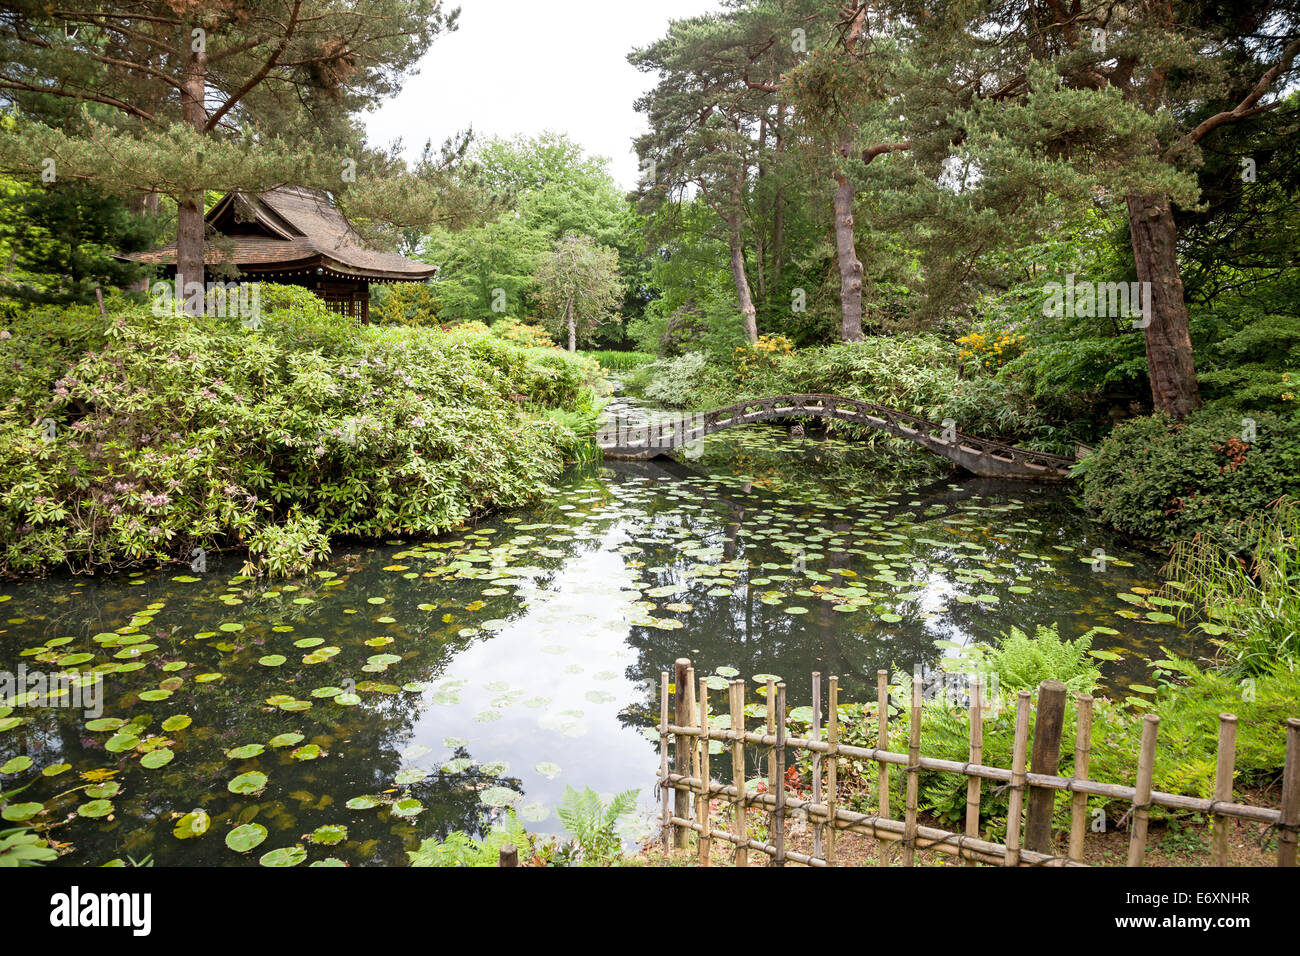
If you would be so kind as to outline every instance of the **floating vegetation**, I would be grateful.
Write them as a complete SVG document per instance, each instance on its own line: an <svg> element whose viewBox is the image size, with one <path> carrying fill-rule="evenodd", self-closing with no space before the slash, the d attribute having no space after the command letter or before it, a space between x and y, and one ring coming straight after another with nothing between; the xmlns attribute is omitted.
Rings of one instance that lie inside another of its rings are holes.
<svg viewBox="0 0 1300 956"><path fill-rule="evenodd" d="M1207 621L1194 639L1178 623L1189 607L1163 594L1155 565L1096 534L1058 493L1040 487L1014 492L975 482L908 488L910 468L877 467L870 450L843 442L785 441L776 430L754 428L714 435L690 464L606 463L575 470L548 499L486 527L469 525L431 541L342 547L324 569L276 583L223 573L215 559L202 574L141 573L96 582L98 603L89 627L72 596L82 582L55 578L2 588L10 618L0 626L0 654L73 680L103 680L102 712L44 705L21 691L0 700L0 819L47 832L68 846L60 861L88 866L151 853L160 865L188 863L334 866L405 862L405 849L436 833L478 829L484 816L512 812L531 827L555 829L566 782L594 783L617 768L609 789L652 788L658 673L683 655L700 662L718 727L730 681L746 680L746 713L759 714L768 684L786 674L839 673L843 699L874 698L875 670L902 660L938 660L946 651L1039 621L1110 637L1091 651L1115 689L1150 696L1140 661L1208 641L1216 625ZM787 699L799 715L809 703L804 686L790 685ZM1092 568L1095 548L1108 554L1105 574Z"/></svg>

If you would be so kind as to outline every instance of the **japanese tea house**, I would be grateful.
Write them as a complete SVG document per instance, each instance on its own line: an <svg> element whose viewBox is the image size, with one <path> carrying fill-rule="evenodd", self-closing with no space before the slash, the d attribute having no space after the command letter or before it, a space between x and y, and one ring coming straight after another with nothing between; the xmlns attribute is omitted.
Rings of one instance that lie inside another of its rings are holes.
<svg viewBox="0 0 1300 956"><path fill-rule="evenodd" d="M210 237L205 255L205 265L235 265L243 280L291 284L306 287L322 298L331 310L369 322L370 283L424 281L435 275L436 267L365 247L352 225L324 193L303 187L283 186L254 195L237 192L228 193L209 210L205 217ZM164 277L175 277L176 243L172 243L160 249L122 257L161 266Z"/></svg>

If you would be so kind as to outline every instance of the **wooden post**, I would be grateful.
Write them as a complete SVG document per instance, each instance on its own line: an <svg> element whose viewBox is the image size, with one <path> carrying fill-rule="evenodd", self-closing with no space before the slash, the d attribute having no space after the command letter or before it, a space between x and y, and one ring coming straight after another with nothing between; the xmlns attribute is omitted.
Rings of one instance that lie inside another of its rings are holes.
<svg viewBox="0 0 1300 956"><path fill-rule="evenodd" d="M711 816L710 812L711 798L709 793L710 773L709 747L710 742L706 735L700 738L700 774L701 786L696 805L697 813L697 820L701 827L698 846L698 861L701 866L709 866L711 862ZM708 723L708 688L706 679L700 679L698 699L699 726L707 735Z"/></svg>
<svg viewBox="0 0 1300 956"><path fill-rule="evenodd" d="M903 866L913 866L915 858L915 842L917 830L917 811L919 792L919 765L923 687L919 681L914 680L912 686L912 697L910 711L910 717L905 807L905 825L903 847Z"/></svg>
<svg viewBox="0 0 1300 956"><path fill-rule="evenodd" d="M812 672L812 716L811 739L816 742L820 739L821 707L821 673ZM822 803L822 758L820 752L814 751L811 758L812 768L812 804L817 805ZM813 843L812 856L819 858L823 858L823 824L813 823Z"/></svg>
<svg viewBox="0 0 1300 956"><path fill-rule="evenodd" d="M669 675L666 670L661 672L661 716L659 729L660 735L660 783L662 804L661 815L661 837L663 852L668 853L670 846L670 822L669 795L670 789L668 779L669 768L668 755L668 715Z"/></svg>
<svg viewBox="0 0 1300 956"><path fill-rule="evenodd" d="M1028 741L1028 732L1030 691L1022 690L1018 692L1016 720L1013 746L1012 775L1007 822L1006 850L1004 865L1014 867L1019 865L1020 847Z"/></svg>
<svg viewBox="0 0 1300 956"><path fill-rule="evenodd" d="M776 683L774 679L769 677L766 686L765 729L768 736L776 736ZM772 794L776 793L778 785L778 771L777 750L774 746L769 749L767 757L768 777L768 792ZM777 824L777 819L775 811L768 814L769 839L774 843ZM774 859L769 858L769 865L775 865Z"/></svg>
<svg viewBox="0 0 1300 956"><path fill-rule="evenodd" d="M1143 718L1138 770L1132 811L1131 834L1127 864L1130 868L1143 866L1146 845L1156 741L1160 717L1147 713Z"/></svg>
<svg viewBox="0 0 1300 956"><path fill-rule="evenodd" d="M981 764L982 758L983 682L977 678L973 681L971 695L969 743L969 762L974 765ZM978 839L980 830L979 823L979 809L981 797L981 779L973 775L967 778L967 805L965 825L965 835ZM963 861L964 866L971 867L977 865L975 860L968 858Z"/></svg>
<svg viewBox="0 0 1300 956"><path fill-rule="evenodd" d="M1297 863L1297 827L1300 823L1300 718L1289 718L1286 723L1287 734L1283 780L1280 826L1278 841L1278 865L1282 867L1295 867Z"/></svg>
<svg viewBox="0 0 1300 956"><path fill-rule="evenodd" d="M518 852L516 847L512 844L505 844L500 848L499 855L499 867L518 867Z"/></svg>
<svg viewBox="0 0 1300 956"><path fill-rule="evenodd" d="M1232 802L1237 726L1237 716L1222 712L1219 716L1219 726L1214 795L1214 802L1228 803ZM1212 815L1212 866L1228 866L1228 851L1229 821L1224 815L1216 813Z"/></svg>
<svg viewBox="0 0 1300 956"><path fill-rule="evenodd" d="M693 725L699 712L696 700L695 682L696 680L694 666L687 668L686 683L686 710L687 718L684 725ZM699 778L699 744L706 739L702 737L695 737L688 741L691 759L690 776Z"/></svg>
<svg viewBox="0 0 1300 956"><path fill-rule="evenodd" d="M834 824L837 800L838 742L839 738L838 717L838 676L829 676L828 683L827 741L828 742L827 797L828 819L830 823L826 836L825 857L828 865L834 865L835 859L836 828Z"/></svg>
<svg viewBox="0 0 1300 956"><path fill-rule="evenodd" d="M745 797L744 733L745 729L744 704L744 681L740 679L731 680L729 687L731 723L733 739L732 753L733 773L733 785L737 791L734 810L735 832L739 840L736 845L735 854L735 865L739 867L748 866L748 842L746 818Z"/></svg>
<svg viewBox="0 0 1300 956"><path fill-rule="evenodd" d="M688 725L691 720L687 706L687 682L689 678L690 659L680 658L675 661L675 682L674 723L680 726ZM677 735L675 739L675 769L678 774L690 775L690 751L692 740L682 735ZM685 818L689 816L689 795L684 789L674 789L674 817ZM679 850L687 849L690 830L684 827L675 827L675 847Z"/></svg>
<svg viewBox="0 0 1300 956"><path fill-rule="evenodd" d="M1058 769L1067 689L1065 683L1055 680L1040 683L1034 725L1034 738L1030 768L1033 773L1056 776ZM1026 849L1042 853L1050 853L1052 848L1052 821L1055 791L1046 788L1030 787L1024 845Z"/></svg>
<svg viewBox="0 0 1300 956"><path fill-rule="evenodd" d="M1077 703L1077 721L1073 780L1084 780L1088 778L1090 758L1093 697L1087 694L1079 696ZM1076 792L1071 795L1071 824L1068 855L1073 862L1082 862L1084 841L1087 828L1087 793Z"/></svg>
<svg viewBox="0 0 1300 956"><path fill-rule="evenodd" d="M888 710L889 704L888 681L888 670L880 669L877 673L878 707L878 738L877 749L885 752L888 748ZM880 760L878 768L878 814L881 819L888 819L890 810L889 779L889 764ZM878 840L879 850L879 866L890 866L888 843L883 840Z"/></svg>
<svg viewBox="0 0 1300 956"><path fill-rule="evenodd" d="M784 832L786 797L785 785L786 779L786 713L785 684L781 682L776 685L776 737L777 781L776 804L774 812L774 833L773 842L775 847L774 866L783 867L785 863L785 836Z"/></svg>

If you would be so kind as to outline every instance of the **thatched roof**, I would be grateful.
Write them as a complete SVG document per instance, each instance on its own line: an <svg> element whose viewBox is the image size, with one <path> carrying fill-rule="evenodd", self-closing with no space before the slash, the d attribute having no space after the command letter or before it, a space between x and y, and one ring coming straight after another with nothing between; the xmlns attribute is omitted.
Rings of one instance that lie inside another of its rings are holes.
<svg viewBox="0 0 1300 956"><path fill-rule="evenodd" d="M206 215L207 224L224 238L208 245L204 260L207 265L234 264L243 273L249 275L270 275L323 270L339 277L380 281L419 281L432 277L437 268L396 254L365 248L357 231L324 193L303 187L283 186L255 195L233 192L223 197ZM130 260L175 267L177 246L174 242L157 250L122 257Z"/></svg>

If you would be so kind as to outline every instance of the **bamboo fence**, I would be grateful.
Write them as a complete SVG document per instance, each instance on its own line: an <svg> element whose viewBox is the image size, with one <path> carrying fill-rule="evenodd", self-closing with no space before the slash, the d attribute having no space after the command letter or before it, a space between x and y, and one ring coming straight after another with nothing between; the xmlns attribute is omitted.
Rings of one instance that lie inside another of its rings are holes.
<svg viewBox="0 0 1300 956"><path fill-rule="evenodd" d="M708 865L714 840L731 844L736 866L747 866L754 851L776 867L791 862L817 867L835 865L837 833L858 833L881 840L880 865L889 865L891 845L901 844L903 865L914 865L916 850L931 851L957 857L966 865L1039 866L1082 866L1089 796L1130 802L1128 866L1143 866L1151 806L1209 814L1212 826L1211 863L1219 867L1228 863L1228 826L1231 819L1263 824L1278 833L1277 865L1297 866L1297 835L1300 831L1300 718L1288 718L1281 804L1276 810L1232 801L1237 717L1221 713L1213 800L1152 790L1159 717L1144 715L1134 787L1089 780L1093 697L1078 696L1073 777L1057 776L1065 686L1052 680L1040 685L1036 709L1027 689L1017 695L1012 768L983 765L982 713L987 703L979 680L972 683L969 758L966 763L921 755L922 688L914 681L908 713L906 752L889 750L888 673L879 670L876 748L841 744L837 677L829 677L824 733L821 709L821 676L814 673L811 736L794 738L787 733L786 684L768 681L762 732L745 729L745 680L731 680L726 688L730 727L710 727L709 687L686 659L678 659L674 674L661 673L660 760L661 823L664 849L688 850L690 833L695 833L700 864ZM965 832L952 832L918 823L919 774L922 769L967 777ZM845 758L878 764L877 813L854 812L838 805L839 762ZM980 797L986 782L1010 791L1006 835L1003 843L980 838ZM1056 790L1070 793L1070 824L1066 856L1052 853L1051 817ZM792 751L811 754L813 770L810 800L788 792L786 775ZM813 825L812 853L801 853L786 847L785 823L795 813ZM709 744L716 740L731 751L732 778L729 784L710 778ZM894 765L907 772L903 820L890 816L889 774ZM764 791L745 786L745 747L757 748L767 767ZM710 811L713 801L729 804L731 828L718 828ZM768 839L755 837L749 825L754 813L765 815ZM1030 731L1031 711L1037 711L1031 753ZM670 722L669 693L675 701Z"/></svg>

